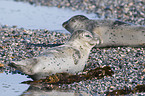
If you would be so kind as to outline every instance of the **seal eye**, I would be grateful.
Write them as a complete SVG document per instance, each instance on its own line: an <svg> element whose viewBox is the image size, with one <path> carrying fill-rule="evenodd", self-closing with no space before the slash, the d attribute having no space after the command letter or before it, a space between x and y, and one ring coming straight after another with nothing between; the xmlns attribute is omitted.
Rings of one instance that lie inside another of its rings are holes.
<svg viewBox="0 0 145 96"><path fill-rule="evenodd" d="M92 38L90 35L84 35L87 37Z"/></svg>

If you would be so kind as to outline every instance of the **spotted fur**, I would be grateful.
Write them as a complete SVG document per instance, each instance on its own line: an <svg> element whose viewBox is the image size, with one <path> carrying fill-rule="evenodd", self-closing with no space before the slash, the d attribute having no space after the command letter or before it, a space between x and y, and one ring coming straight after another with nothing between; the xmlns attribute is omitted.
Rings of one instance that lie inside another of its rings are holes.
<svg viewBox="0 0 145 96"><path fill-rule="evenodd" d="M71 33L72 33L76 30L81 29L87 30L93 34L93 35L97 35L96 34L100 36L101 41L104 41L97 47L114 47L123 46L140 47L145 47L145 26L137 25L121 21L117 20L103 19L93 20L89 19L86 17L82 15L77 15L71 18L67 21L63 23L63 27Z"/></svg>

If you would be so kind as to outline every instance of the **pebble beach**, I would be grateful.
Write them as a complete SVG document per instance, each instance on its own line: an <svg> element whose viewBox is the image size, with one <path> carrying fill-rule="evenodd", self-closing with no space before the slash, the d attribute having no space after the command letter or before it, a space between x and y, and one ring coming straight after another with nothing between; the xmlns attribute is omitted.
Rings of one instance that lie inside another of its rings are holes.
<svg viewBox="0 0 145 96"><path fill-rule="evenodd" d="M101 79L95 79L84 81L80 81L80 82L67 85L60 86L60 87L83 91L93 96L101 95L102 94L106 95L106 92L111 92L114 90L119 90L123 89L127 87L132 89L136 87L137 85L141 85L145 84L145 48L120 47L114 48L97 48L95 47L91 50L88 61L88 65L85 70L92 69L98 67L110 66L114 73L113 77L107 76ZM17 28L17 26L0 25L0 63L5 65L2 71L8 72L9 71L15 71L15 69L12 69L6 65L8 65L10 61L16 61L37 56L44 50L52 47L44 46L50 44L59 44L67 42L71 34L51 31L44 29L37 29L33 30L21 28ZM38 6L54 6L60 8L69 8L73 10L80 10L85 11L88 13L94 13L100 18L115 19L119 19L123 21L141 25L145 25L145 0L76 0L22 0L13 0L18 1L29 2L30 4L34 4ZM137 92L135 93L130 93L127 95L145 95L145 92Z"/></svg>

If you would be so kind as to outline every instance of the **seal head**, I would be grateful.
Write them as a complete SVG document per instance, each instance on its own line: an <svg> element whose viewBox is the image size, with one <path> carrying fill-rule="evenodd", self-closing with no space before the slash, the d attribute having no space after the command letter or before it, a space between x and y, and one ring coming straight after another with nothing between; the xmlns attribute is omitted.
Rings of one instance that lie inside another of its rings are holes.
<svg viewBox="0 0 145 96"><path fill-rule="evenodd" d="M85 29L85 24L82 23L86 20L90 20L85 16L81 15L77 15L71 18L67 21L62 24L63 27L67 30L72 33L73 32L78 29ZM75 29L75 30L74 31L74 29Z"/></svg>

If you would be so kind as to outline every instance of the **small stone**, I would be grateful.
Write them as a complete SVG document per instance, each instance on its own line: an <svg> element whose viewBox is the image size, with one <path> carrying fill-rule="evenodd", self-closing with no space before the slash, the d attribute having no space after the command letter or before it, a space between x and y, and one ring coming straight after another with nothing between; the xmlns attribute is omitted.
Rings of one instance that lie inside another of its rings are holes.
<svg viewBox="0 0 145 96"><path fill-rule="evenodd" d="M5 66L4 65L4 64L0 63L0 68Z"/></svg>

